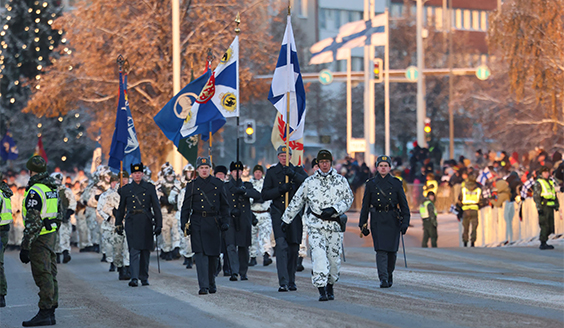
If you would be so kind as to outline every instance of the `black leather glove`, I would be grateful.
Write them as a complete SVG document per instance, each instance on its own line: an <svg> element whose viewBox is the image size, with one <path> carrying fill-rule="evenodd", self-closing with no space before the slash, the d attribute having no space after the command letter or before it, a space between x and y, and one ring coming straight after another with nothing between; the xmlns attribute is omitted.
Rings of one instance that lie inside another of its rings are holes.
<svg viewBox="0 0 564 328"><path fill-rule="evenodd" d="M292 185L289 183L283 183L285 184L281 184L278 188L280 193L283 194L292 190Z"/></svg>
<svg viewBox="0 0 564 328"><path fill-rule="evenodd" d="M361 226L361 232L364 236L368 236L370 233L370 229L369 231L368 227L364 227L362 228Z"/></svg>
<svg viewBox="0 0 564 328"><path fill-rule="evenodd" d="M20 261L25 264L29 263L30 261L29 254L29 250L21 249L19 256L20 256Z"/></svg>
<svg viewBox="0 0 564 328"><path fill-rule="evenodd" d="M154 232L155 235L158 236L161 234L162 230L163 229L159 227L155 227L153 232Z"/></svg>
<svg viewBox="0 0 564 328"><path fill-rule="evenodd" d="M259 221L258 220L253 214L252 223L252 225L255 226L257 225Z"/></svg>
<svg viewBox="0 0 564 328"><path fill-rule="evenodd" d="M538 210L538 215L540 216L544 214L544 212L542 208Z"/></svg>
<svg viewBox="0 0 564 328"><path fill-rule="evenodd" d="M118 214L118 210L114 208L112 211L112 213L115 219L116 217L117 219Z"/></svg>
<svg viewBox="0 0 564 328"><path fill-rule="evenodd" d="M244 195L246 192L246 188L244 187L237 187L239 188L235 188L234 193L237 195Z"/></svg>
<svg viewBox="0 0 564 328"><path fill-rule="evenodd" d="M235 208L231 210L231 216L234 218L239 218L241 215L241 211L237 208Z"/></svg>
<svg viewBox="0 0 564 328"><path fill-rule="evenodd" d="M54 220L48 219L43 219L43 224L46 230L50 231L54 229L56 229L56 225Z"/></svg>
<svg viewBox="0 0 564 328"><path fill-rule="evenodd" d="M224 232L228 230L229 228L229 224L225 223L221 225L220 230Z"/></svg>
<svg viewBox="0 0 564 328"><path fill-rule="evenodd" d="M330 208L326 208L322 210L321 216L323 220L331 220L332 216L338 212L333 208L331 206Z"/></svg>
<svg viewBox="0 0 564 328"><path fill-rule="evenodd" d="M99 201L100 195L95 195L94 197L96 201Z"/></svg>
<svg viewBox="0 0 564 328"><path fill-rule="evenodd" d="M289 224L285 223L287 222L282 221L281 225L281 229L284 233L286 232L288 227L289 227Z"/></svg>
<svg viewBox="0 0 564 328"><path fill-rule="evenodd" d="M405 225L401 225L403 226L400 226L400 232L404 235L405 235L408 228L409 227Z"/></svg>
<svg viewBox="0 0 564 328"><path fill-rule="evenodd" d="M74 214L74 211L70 209L67 209L67 210L63 218L62 222L64 223L68 223L70 219L70 216Z"/></svg>
<svg viewBox="0 0 564 328"><path fill-rule="evenodd" d="M167 197L163 195L164 196L161 196L159 200L160 200L160 203L165 205L169 205L168 199Z"/></svg>
<svg viewBox="0 0 564 328"><path fill-rule="evenodd" d="M119 225L121 226L116 226L115 231L115 232L121 236L123 236L124 233L123 226Z"/></svg>
<svg viewBox="0 0 564 328"><path fill-rule="evenodd" d="M284 174L290 178L290 179L294 178L296 174L295 169L289 166L285 166L284 169Z"/></svg>

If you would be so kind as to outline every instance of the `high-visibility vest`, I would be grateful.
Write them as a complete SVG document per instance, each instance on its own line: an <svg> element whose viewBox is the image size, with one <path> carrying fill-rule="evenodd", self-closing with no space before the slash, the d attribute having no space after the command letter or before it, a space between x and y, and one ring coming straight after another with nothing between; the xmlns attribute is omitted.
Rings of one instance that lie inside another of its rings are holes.
<svg viewBox="0 0 564 328"><path fill-rule="evenodd" d="M425 200L420 206L419 211L420 209L420 214L422 219L426 219L430 217L430 215L428 209L428 204L433 203L429 200ZM436 208L434 208L434 212L435 216L436 217L438 213L437 212Z"/></svg>
<svg viewBox="0 0 564 328"><path fill-rule="evenodd" d="M28 190L26 192L24 196L24 200L22 205L23 213L23 220L25 226L25 219L27 214L27 210L25 202L30 191L32 190L36 192L40 197L42 202L42 207L40 213L42 220L47 219L53 219L57 217L58 213L58 194L57 190L52 190L43 184L35 184ZM50 230L47 230L44 226L39 234L42 235L58 231L56 227L54 227Z"/></svg>
<svg viewBox="0 0 564 328"><path fill-rule="evenodd" d="M463 187L461 191L462 197L462 210L479 210L479 206L478 205L480 197L481 189L477 188L471 191L465 187Z"/></svg>
<svg viewBox="0 0 564 328"><path fill-rule="evenodd" d="M550 180L548 181L544 179L538 179L539 182L542 188L541 195L542 198L547 200L546 206L553 206L555 205L556 193L554 185L552 181Z"/></svg>
<svg viewBox="0 0 564 328"><path fill-rule="evenodd" d="M423 192L423 196L426 197L427 197L428 192L432 191L435 195L437 195L438 189L438 184L436 180L428 180L427 179L426 184L427 189ZM432 184L434 184L435 185L431 188L428 187Z"/></svg>
<svg viewBox="0 0 564 328"><path fill-rule="evenodd" d="M2 207L0 210L0 225L6 225L12 222L13 221L12 212L11 201L9 197L6 197L4 193L0 190L0 196L2 199Z"/></svg>

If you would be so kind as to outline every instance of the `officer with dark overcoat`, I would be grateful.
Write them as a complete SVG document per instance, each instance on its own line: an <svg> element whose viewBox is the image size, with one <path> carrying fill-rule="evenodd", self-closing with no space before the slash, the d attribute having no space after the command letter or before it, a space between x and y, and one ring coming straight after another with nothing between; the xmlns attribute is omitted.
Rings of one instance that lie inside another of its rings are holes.
<svg viewBox="0 0 564 328"><path fill-rule="evenodd" d="M181 226L184 232L191 235L192 248L196 264L200 295L217 292L214 275L218 261L221 247L221 231L229 230L229 207L223 181L210 175L211 163L209 157L198 157L196 165L196 169L198 173L198 177L187 184L181 212Z"/></svg>
<svg viewBox="0 0 564 328"><path fill-rule="evenodd" d="M279 282L279 292L285 292L289 290L296 291L295 276L297 265L298 252L302 237L303 225L300 213L292 222L286 229L286 233L282 231L282 216L287 205L284 194L288 193L288 203L290 202L294 194L303 182L308 176L301 166L295 166L290 163L286 166L287 161L290 162L292 152L289 148L290 158L286 158L286 146L280 146L277 150L279 163L269 168L267 171L262 191L262 200L272 200L272 204L270 210L276 244L275 249L277 270ZM285 181L287 176L289 182Z"/></svg>
<svg viewBox="0 0 564 328"><path fill-rule="evenodd" d="M251 209L250 199L260 199L261 195L253 186L251 182L243 182L241 178L243 170L243 165L239 160L237 163L232 162L230 166L230 174L232 178L225 184L225 187L231 212L229 228L226 235L227 250L232 273L229 281L238 281L238 273L242 280L248 280L247 275L249 259L249 248L252 243L251 229L253 219L253 215Z"/></svg>
<svg viewBox="0 0 564 328"><path fill-rule="evenodd" d="M128 286L134 287L138 287L138 280L140 280L143 286L149 285L148 277L150 253L153 248L153 234L160 235L162 227L162 217L161 210L155 187L152 183L148 182L143 179L144 173L143 174L144 167L142 163L131 164L131 176L133 181L128 184L123 186L119 191L120 197L120 201L116 217L116 232L121 235L125 229L130 255L130 265L131 279ZM125 219L125 226L123 222Z"/></svg>
<svg viewBox="0 0 564 328"><path fill-rule="evenodd" d="M393 282L392 274L395 268L395 266L400 239L400 233L405 234L408 228L410 219L410 212L401 181L389 174L391 167L391 158L388 156L379 156L377 159L377 173L375 177L367 181L361 209L359 224L362 234L366 236L372 231L374 249L377 253L376 258L379 279L381 288L387 288L392 286ZM370 212L370 229L368 229L368 215Z"/></svg>

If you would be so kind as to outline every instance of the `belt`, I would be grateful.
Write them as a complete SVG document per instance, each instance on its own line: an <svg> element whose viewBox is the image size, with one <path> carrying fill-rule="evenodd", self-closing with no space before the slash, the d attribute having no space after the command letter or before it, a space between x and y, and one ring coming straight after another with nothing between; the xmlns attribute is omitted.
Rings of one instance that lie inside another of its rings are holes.
<svg viewBox="0 0 564 328"><path fill-rule="evenodd" d="M265 211L253 211L251 212L259 214L264 213L268 213L271 211L267 210Z"/></svg>
<svg viewBox="0 0 564 328"><path fill-rule="evenodd" d="M333 217L329 219L325 219L320 215L317 214L310 209L308 209L308 213L313 215L318 218L325 221L333 221L338 222L338 217L336 218Z"/></svg>
<svg viewBox="0 0 564 328"><path fill-rule="evenodd" d="M376 207L372 206L371 208L377 211L382 212L382 211L385 212L394 211L394 207L392 205L392 208L389 204L384 207Z"/></svg>
<svg viewBox="0 0 564 328"><path fill-rule="evenodd" d="M193 214L195 214L199 215L203 217L212 216L214 216L220 213L216 212L204 211L194 211Z"/></svg>

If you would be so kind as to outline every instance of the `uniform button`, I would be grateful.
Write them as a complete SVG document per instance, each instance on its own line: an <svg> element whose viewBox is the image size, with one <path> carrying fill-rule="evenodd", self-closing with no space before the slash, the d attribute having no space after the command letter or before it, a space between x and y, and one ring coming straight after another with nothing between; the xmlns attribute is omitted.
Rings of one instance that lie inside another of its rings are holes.
<svg viewBox="0 0 564 328"><path fill-rule="evenodd" d="M217 187L214 188L217 189Z"/></svg>
<svg viewBox="0 0 564 328"><path fill-rule="evenodd" d="M204 206L201 207L204 208Z"/></svg>
<svg viewBox="0 0 564 328"><path fill-rule="evenodd" d="M203 198L201 201L203 202Z"/></svg>
<svg viewBox="0 0 564 328"><path fill-rule="evenodd" d="M379 201L380 201L380 199L376 199Z"/></svg>

